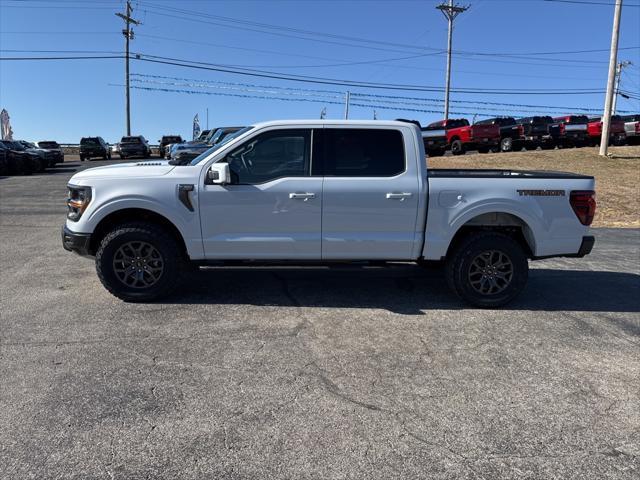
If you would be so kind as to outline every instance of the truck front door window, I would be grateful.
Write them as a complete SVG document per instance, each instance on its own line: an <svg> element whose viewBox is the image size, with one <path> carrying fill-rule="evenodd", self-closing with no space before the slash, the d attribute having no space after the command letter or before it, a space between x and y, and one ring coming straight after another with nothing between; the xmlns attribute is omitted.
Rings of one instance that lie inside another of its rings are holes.
<svg viewBox="0 0 640 480"><path fill-rule="evenodd" d="M283 177L296 177L309 176L310 154L310 130L280 130L274 132L270 132L257 136L241 146L226 157L231 173L232 184L259 184Z"/></svg>

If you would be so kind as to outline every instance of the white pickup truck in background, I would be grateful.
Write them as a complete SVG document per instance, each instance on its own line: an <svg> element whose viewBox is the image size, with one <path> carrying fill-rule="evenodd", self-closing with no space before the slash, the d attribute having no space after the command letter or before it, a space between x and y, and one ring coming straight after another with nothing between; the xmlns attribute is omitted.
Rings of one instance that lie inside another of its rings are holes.
<svg viewBox="0 0 640 480"><path fill-rule="evenodd" d="M421 130L411 123L386 121L321 121L277 121L257 124L234 133L187 165L174 165L165 161L148 161L87 169L73 176L69 182L68 215L62 234L63 248L94 258L101 283L114 295L126 301L150 301L172 293L189 265L223 264L227 262L325 264L336 262L413 262L444 261L447 282L457 295L475 306L492 307L507 303L523 290L528 277L528 260L558 256L582 257L591 251L595 239L587 233L595 212L594 178L570 173L498 170L428 170Z"/></svg>

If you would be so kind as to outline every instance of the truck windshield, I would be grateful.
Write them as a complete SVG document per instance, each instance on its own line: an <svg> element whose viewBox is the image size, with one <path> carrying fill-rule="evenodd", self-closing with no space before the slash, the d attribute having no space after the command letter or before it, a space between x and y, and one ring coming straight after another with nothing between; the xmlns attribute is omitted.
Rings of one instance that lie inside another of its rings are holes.
<svg viewBox="0 0 640 480"><path fill-rule="evenodd" d="M212 147L208 149L202 153L192 160L189 164L194 166L232 140L236 138L253 129L253 127L249 126L241 129L227 136L221 141Z"/></svg>

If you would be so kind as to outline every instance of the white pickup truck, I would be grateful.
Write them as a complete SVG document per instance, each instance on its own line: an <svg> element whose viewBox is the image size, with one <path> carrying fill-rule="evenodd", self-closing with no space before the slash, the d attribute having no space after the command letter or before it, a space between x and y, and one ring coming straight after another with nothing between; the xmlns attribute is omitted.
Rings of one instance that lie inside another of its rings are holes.
<svg viewBox="0 0 640 480"><path fill-rule="evenodd" d="M582 257L591 251L595 238L587 234L595 212L594 178L570 173L497 170L428 170L421 131L411 123L395 121L322 121L274 121L243 128L185 165L162 161L146 161L87 169L72 176L68 188L68 216L61 235L64 248L95 259L98 277L109 292L126 301L150 301L171 293L190 266L246 262L253 264L329 264L337 262L444 262L446 279L456 295L476 306L493 307L507 303L523 290L528 276L528 260L555 256Z"/></svg>

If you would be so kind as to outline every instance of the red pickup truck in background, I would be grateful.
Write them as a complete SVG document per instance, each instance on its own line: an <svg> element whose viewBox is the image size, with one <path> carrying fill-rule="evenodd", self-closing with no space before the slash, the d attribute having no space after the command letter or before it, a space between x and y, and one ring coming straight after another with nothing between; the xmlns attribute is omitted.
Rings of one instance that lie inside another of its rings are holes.
<svg viewBox="0 0 640 480"><path fill-rule="evenodd" d="M491 150L498 150L501 138L499 125L481 124L470 125L469 121L465 119L449 119L432 123L427 126L427 129L433 129L440 128L446 130L447 148L450 149L453 155L459 155L463 154L468 150L477 150L481 153L487 153Z"/></svg>
<svg viewBox="0 0 640 480"><path fill-rule="evenodd" d="M625 126L625 121L618 115L613 115L611 118L610 133L609 143L616 145L624 145L626 141ZM602 128L602 121L601 117L594 117L589 119L587 129L591 145L593 146L601 144Z"/></svg>

